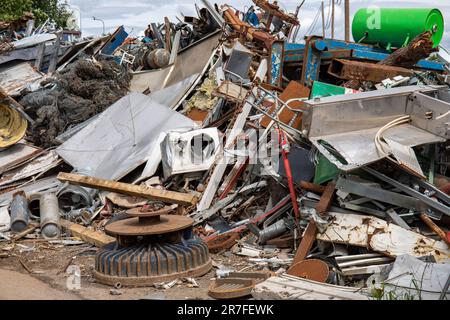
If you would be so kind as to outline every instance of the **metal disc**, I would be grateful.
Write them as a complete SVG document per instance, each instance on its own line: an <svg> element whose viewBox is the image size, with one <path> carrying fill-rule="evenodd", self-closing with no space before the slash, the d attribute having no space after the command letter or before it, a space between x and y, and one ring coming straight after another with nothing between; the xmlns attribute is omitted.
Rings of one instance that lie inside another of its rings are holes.
<svg viewBox="0 0 450 320"><path fill-rule="evenodd" d="M168 214L174 210L170 207L166 207L159 210L149 211L142 211L142 207L136 207L138 208L133 208L126 211L127 214L132 217L149 217Z"/></svg>
<svg viewBox="0 0 450 320"><path fill-rule="evenodd" d="M303 278L320 282L324 282L328 279L329 271L328 265L324 261L316 259L310 259L304 260L299 262L295 264L289 269L287 273L291 275Z"/></svg>
<svg viewBox="0 0 450 320"><path fill-rule="evenodd" d="M138 217L129 218L117 221L105 226L105 229L108 233L116 235L125 235L134 236L162 234L181 230L190 227L193 223L193 219L185 216L173 215L160 215L158 220L151 220L144 222Z"/></svg>

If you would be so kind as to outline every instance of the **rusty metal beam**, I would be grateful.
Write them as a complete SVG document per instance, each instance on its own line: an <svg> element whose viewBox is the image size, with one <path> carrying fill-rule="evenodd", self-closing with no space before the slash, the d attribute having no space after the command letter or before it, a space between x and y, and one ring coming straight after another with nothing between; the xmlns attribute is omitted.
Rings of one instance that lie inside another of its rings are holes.
<svg viewBox="0 0 450 320"><path fill-rule="evenodd" d="M413 72L408 69L400 67L377 64L350 60L338 59L334 59L329 66L328 73L338 78L348 80L369 81L378 83L385 79L397 76L412 76Z"/></svg>

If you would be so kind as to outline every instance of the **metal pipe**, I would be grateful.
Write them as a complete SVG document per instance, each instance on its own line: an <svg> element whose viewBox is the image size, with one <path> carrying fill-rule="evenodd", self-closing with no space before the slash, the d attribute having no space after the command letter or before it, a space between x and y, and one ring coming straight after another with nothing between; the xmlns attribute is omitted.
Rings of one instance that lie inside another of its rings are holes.
<svg viewBox="0 0 450 320"><path fill-rule="evenodd" d="M28 202L25 194L22 190L13 195L13 199L11 203L10 209L11 223L11 230L14 232L20 232L26 229L28 225L29 221L30 212L28 206Z"/></svg>
<svg viewBox="0 0 450 320"><path fill-rule="evenodd" d="M322 1L321 6L322 22L322 35L324 39L325 37L325 23L324 8L324 4L323 0Z"/></svg>
<svg viewBox="0 0 450 320"><path fill-rule="evenodd" d="M267 241L276 237L279 236L287 231L286 222L282 219L275 223L270 226L259 232L259 242L262 244L266 243Z"/></svg>
<svg viewBox="0 0 450 320"><path fill-rule="evenodd" d="M103 30L102 36L103 35L105 35L105 24L103 20L95 17L95 16L92 17L93 19L94 20L102 22Z"/></svg>
<svg viewBox="0 0 450 320"><path fill-rule="evenodd" d="M335 10L335 0L332 0L331 18L331 39L334 39L334 22L335 18L334 20Z"/></svg>
<svg viewBox="0 0 450 320"><path fill-rule="evenodd" d="M345 41L350 41L350 2L349 0L345 0Z"/></svg>
<svg viewBox="0 0 450 320"><path fill-rule="evenodd" d="M44 238L54 238L60 236L59 217L59 212L58 199L55 193L45 193L41 195L40 202L40 221L41 233Z"/></svg>

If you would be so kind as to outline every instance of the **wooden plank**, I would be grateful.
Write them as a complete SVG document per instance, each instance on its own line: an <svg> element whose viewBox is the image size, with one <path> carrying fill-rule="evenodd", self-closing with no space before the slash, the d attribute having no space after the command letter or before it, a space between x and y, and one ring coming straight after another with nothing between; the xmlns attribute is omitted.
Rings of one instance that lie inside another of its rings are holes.
<svg viewBox="0 0 450 320"><path fill-rule="evenodd" d="M218 88L213 91L213 96L215 96L238 103L242 103L248 94L248 90L239 85L236 84L228 80L224 80Z"/></svg>
<svg viewBox="0 0 450 320"><path fill-rule="evenodd" d="M118 182L110 180L106 180L82 175L60 172L57 177L60 181L67 182L71 184L97 189L140 197L171 203L174 203L182 205L191 205L196 204L198 199L195 195L147 187Z"/></svg>
<svg viewBox="0 0 450 320"><path fill-rule="evenodd" d="M305 259L315 240L315 236L317 232L317 227L314 221L310 220L305 230L304 235L297 250L294 260L291 266L293 266L297 263ZM325 214L329 209L333 200L335 192L335 182L334 181L328 183L319 201L316 206L316 212L321 215ZM291 274L290 269L286 273Z"/></svg>
<svg viewBox="0 0 450 320"><path fill-rule="evenodd" d="M69 220L60 219L60 223L61 227L65 229L71 233L71 235L79 238L86 242L101 248L102 247L111 243L113 243L117 240L113 237L109 236L104 233L100 231L95 231L87 228L78 224L67 221Z"/></svg>
<svg viewBox="0 0 450 320"><path fill-rule="evenodd" d="M443 240L450 246L450 241L447 236L445 232L437 225L431 220L427 214L421 212L420 217L425 224L431 229Z"/></svg>
<svg viewBox="0 0 450 320"><path fill-rule="evenodd" d="M327 185L321 197L319 202L316 206L316 212L320 215L322 215L328 212L334 197L336 184L336 183L332 181L327 184Z"/></svg>
<svg viewBox="0 0 450 320"><path fill-rule="evenodd" d="M308 224L306 228L302 239L298 248L293 262L291 266L292 266L301 261L305 260L307 255L313 244L315 240L315 235L317 231L317 228L315 223L312 219ZM290 274L290 268L286 273Z"/></svg>

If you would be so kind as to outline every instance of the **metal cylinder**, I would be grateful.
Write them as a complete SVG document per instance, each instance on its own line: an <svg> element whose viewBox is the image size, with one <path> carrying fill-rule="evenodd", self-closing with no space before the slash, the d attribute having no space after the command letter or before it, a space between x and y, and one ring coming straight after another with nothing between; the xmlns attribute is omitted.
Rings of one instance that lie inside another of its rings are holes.
<svg viewBox="0 0 450 320"><path fill-rule="evenodd" d="M30 212L28 206L28 202L25 194L22 190L13 195L13 199L10 206L11 228L12 232L20 232L26 229L28 225L29 221Z"/></svg>
<svg viewBox="0 0 450 320"><path fill-rule="evenodd" d="M146 62L149 67L153 69L156 69L164 67L168 65L170 57L170 52L165 49L155 49L150 52L146 57Z"/></svg>
<svg viewBox="0 0 450 320"><path fill-rule="evenodd" d="M30 212L30 218L35 220L39 220L40 218L40 202L41 194L37 193L33 194L28 197L28 205Z"/></svg>
<svg viewBox="0 0 450 320"><path fill-rule="evenodd" d="M281 219L275 223L264 229L259 232L259 241L262 245L263 244L267 241L276 237L286 232L287 231L287 227L285 221Z"/></svg>
<svg viewBox="0 0 450 320"><path fill-rule="evenodd" d="M74 185L66 184L58 191L57 195L59 203L59 206L63 212L67 214L73 210L89 207L93 204L93 197L95 190Z"/></svg>
<svg viewBox="0 0 450 320"><path fill-rule="evenodd" d="M431 31L433 34L431 38L434 47L438 46L442 39L444 31L444 22L442 13L438 9L426 8L363 8L358 10L354 16L352 24L352 34L355 41L370 44L378 44L389 49L391 47L401 47L406 45L418 35L425 31Z"/></svg>
<svg viewBox="0 0 450 320"><path fill-rule="evenodd" d="M45 193L41 195L40 202L40 221L41 233L44 238L55 238L60 235L59 218L59 211L58 200L55 193Z"/></svg>

